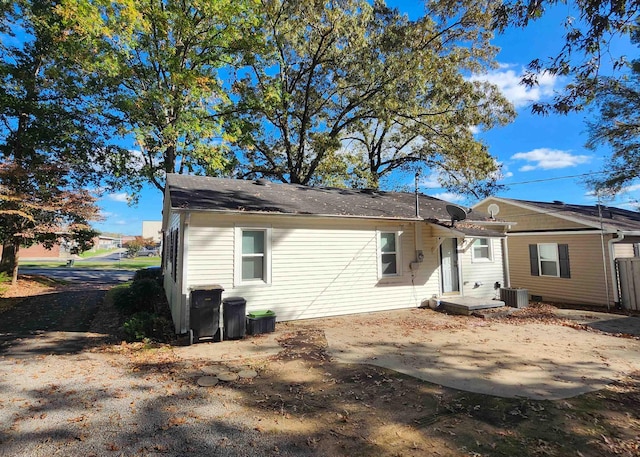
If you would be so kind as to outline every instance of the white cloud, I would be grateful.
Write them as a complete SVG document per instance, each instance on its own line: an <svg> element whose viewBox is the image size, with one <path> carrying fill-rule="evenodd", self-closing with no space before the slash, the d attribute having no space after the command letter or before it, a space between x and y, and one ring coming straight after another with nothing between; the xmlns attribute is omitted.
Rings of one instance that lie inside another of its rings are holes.
<svg viewBox="0 0 640 457"><path fill-rule="evenodd" d="M635 184L623 188L622 191L624 193L634 192L640 190L640 184Z"/></svg>
<svg viewBox="0 0 640 457"><path fill-rule="evenodd" d="M438 180L439 176L437 173L431 173L430 175L423 177L420 178L419 183L419 187L435 189L433 188L441 188L442 186Z"/></svg>
<svg viewBox="0 0 640 457"><path fill-rule="evenodd" d="M529 163L519 168L519 171L525 172L540 169L544 170L557 169L572 167L589 162L592 157L587 155L577 155L571 154L571 151L567 151L545 148L539 148L526 152L519 152L510 157L513 160L523 160Z"/></svg>
<svg viewBox="0 0 640 457"><path fill-rule="evenodd" d="M523 67L517 72L512 69L513 65L507 64L501 64L498 70L491 71L485 74L475 74L468 78L472 81L485 81L497 86L506 98L513 104L515 108L520 108L553 95L556 84L560 81L557 76L545 72L538 74L538 85L531 87L521 84L521 79L524 72Z"/></svg>
<svg viewBox="0 0 640 457"><path fill-rule="evenodd" d="M446 201L451 202L461 202L466 200L466 197L462 195L449 192L442 192L444 193L440 193L432 195L432 197Z"/></svg>
<svg viewBox="0 0 640 457"><path fill-rule="evenodd" d="M124 192L120 192L122 193L116 193L107 195L108 199L113 201L120 202L128 203L129 199L129 195Z"/></svg>
<svg viewBox="0 0 640 457"><path fill-rule="evenodd" d="M481 131L480 127L476 126L471 126L470 125L469 130L473 135L475 135L481 132Z"/></svg>

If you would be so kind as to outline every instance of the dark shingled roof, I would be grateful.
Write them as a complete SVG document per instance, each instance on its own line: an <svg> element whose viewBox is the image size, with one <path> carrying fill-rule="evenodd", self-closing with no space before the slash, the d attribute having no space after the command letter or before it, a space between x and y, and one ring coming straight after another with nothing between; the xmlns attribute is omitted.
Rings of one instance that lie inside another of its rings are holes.
<svg viewBox="0 0 640 457"><path fill-rule="evenodd" d="M500 199L509 202L518 203L534 207L547 214L569 217L579 220L598 228L600 227L600 217L597 205L586 205L568 204L560 201L552 202L542 202L502 198ZM640 213L615 207L610 207L602 205L601 210L603 227L608 230L635 231L640 231Z"/></svg>
<svg viewBox="0 0 640 457"><path fill-rule="evenodd" d="M303 185L274 183L263 180L254 181L171 174L166 178L171 207L177 209L226 211L235 212L262 212L266 213L312 215L397 219L415 219L415 193L390 192L367 190L301 186ZM420 219L439 224L449 228L450 217L446 210L448 202L420 194ZM464 233L471 232L485 233L487 236L496 234L482 226L474 225L473 221L490 221L488 214L472 212L468 217L464 224L457 223L455 229Z"/></svg>

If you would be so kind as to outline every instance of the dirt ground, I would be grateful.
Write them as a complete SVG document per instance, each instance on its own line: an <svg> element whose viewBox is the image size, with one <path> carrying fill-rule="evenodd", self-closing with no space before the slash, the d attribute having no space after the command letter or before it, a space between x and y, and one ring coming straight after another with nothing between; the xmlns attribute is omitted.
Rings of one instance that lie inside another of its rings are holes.
<svg viewBox="0 0 640 457"><path fill-rule="evenodd" d="M150 456L210 455L407 456L640 456L640 372L617 373L616 379L597 391L558 400L533 400L526 398L509 398L454 389L374 365L339 362L326 338L337 324L318 325L318 321L277 324L276 333L254 337L242 343L259 349L261 343L275 342L276 350L264 356L248 351L246 357L221 358L208 356L205 344L187 348L162 345L103 343L103 337L114 329L106 325L102 333L81 333L97 327L68 331L62 323L50 331L25 334L0 349L0 455L23 456L77 455ZM539 307L509 318L495 320L443 315L429 310L413 310L430 314L432 319L399 318L394 324L398 339L418 331L427 338L447 334L472 337L476 327L509 326L541 332L569 327L575 336L568 344L578 344L581 334L608 337L607 344L637 343L637 337L623 333L609 334L557 316L550 307ZM259 376L200 388L197 381L204 375L250 368ZM82 335L86 345L71 346L65 353L46 350L64 340L69 334ZM26 311L33 302L46 307L47 298L23 300L0 315L0 322L19 310ZM93 322L108 324L114 314L95 296L99 307ZM59 290L50 296L52 303L71 302L83 307L79 298ZM210 343L210 348L223 348L224 343ZM99 338L100 344L90 343L92 335ZM375 334L374 324L367 330Z"/></svg>

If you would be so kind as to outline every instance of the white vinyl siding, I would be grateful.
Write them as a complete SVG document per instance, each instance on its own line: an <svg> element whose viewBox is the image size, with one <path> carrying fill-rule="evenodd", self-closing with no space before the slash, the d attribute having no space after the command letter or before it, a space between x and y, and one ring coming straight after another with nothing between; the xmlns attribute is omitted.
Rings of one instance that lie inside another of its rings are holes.
<svg viewBox="0 0 640 457"><path fill-rule="evenodd" d="M493 254L493 262L478 262L473 259L473 242L470 240L465 240L459 249L462 275L461 279L462 285L462 294L467 297L490 299L496 297L497 293L495 285L497 283L504 287L506 280L504 272L504 264L502 252L502 240L498 238L489 238Z"/></svg>
<svg viewBox="0 0 640 457"><path fill-rule="evenodd" d="M182 257L182 253L171 251L172 244L171 240L173 236L173 244L180 241L176 234L180 232L180 225L181 219L179 214L172 212L166 216L168 221L165 230L163 268L164 287L168 302L169 302L175 329L179 333L184 332L184 328L187 317L183 306L184 300L182 292L182 281L180 264L177 257ZM168 261L171 256L172 261Z"/></svg>
<svg viewBox="0 0 640 457"><path fill-rule="evenodd" d="M414 223L401 224L359 219L256 215L225 215L209 213L191 213L189 230L188 286L210 284L219 284L225 288L224 297L241 296L247 300L247 312L269 308L276 313L278 321L397 309L419 306L433 295L439 293L437 245L435 239L426 235L417 247L425 253L425 258L416 271L401 263L410 261L399 256L398 275L380 278L378 262L378 233L383 232L402 232L397 241L397 252L415 252ZM236 254L236 226L248 229L270 227L271 251L270 285L236 284L234 278L240 259ZM430 233L428 228L422 232Z"/></svg>

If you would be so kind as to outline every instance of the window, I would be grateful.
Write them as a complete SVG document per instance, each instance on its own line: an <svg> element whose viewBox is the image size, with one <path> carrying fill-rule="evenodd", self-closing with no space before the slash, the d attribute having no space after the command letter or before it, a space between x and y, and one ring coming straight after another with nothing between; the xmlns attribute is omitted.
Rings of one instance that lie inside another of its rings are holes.
<svg viewBox="0 0 640 457"><path fill-rule="evenodd" d="M491 239L487 238L478 238L473 241L472 247L472 260L476 262L483 262L492 261L492 246Z"/></svg>
<svg viewBox="0 0 640 457"><path fill-rule="evenodd" d="M539 266L540 276L558 276L559 270L557 244L538 244Z"/></svg>
<svg viewBox="0 0 640 457"><path fill-rule="evenodd" d="M531 274L534 276L548 276L555 277L570 278L569 253L567 244L545 243L534 244L529 245L531 268Z"/></svg>
<svg viewBox="0 0 640 457"><path fill-rule="evenodd" d="M379 253L380 277L397 276L400 274L399 236L397 232L380 232L379 237Z"/></svg>
<svg viewBox="0 0 640 457"><path fill-rule="evenodd" d="M254 228L239 228L237 231L237 261L236 277L239 283L270 283L270 229Z"/></svg>

